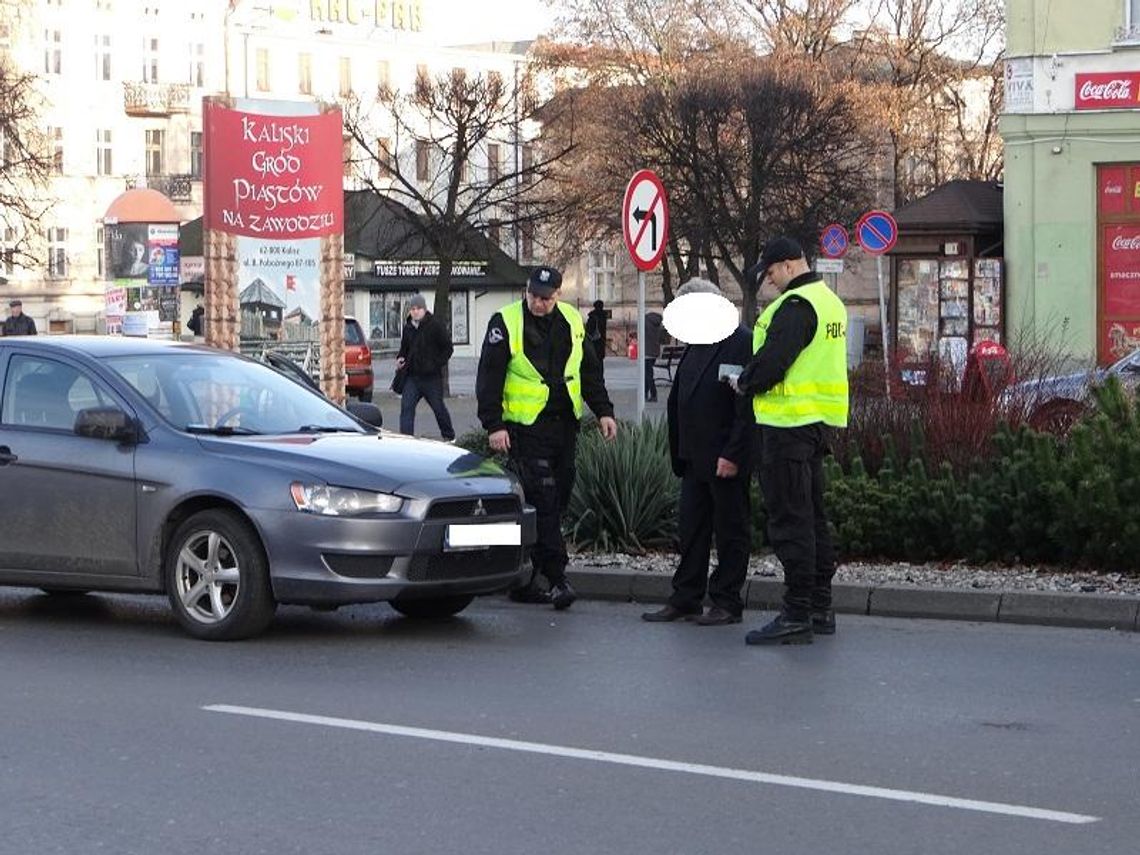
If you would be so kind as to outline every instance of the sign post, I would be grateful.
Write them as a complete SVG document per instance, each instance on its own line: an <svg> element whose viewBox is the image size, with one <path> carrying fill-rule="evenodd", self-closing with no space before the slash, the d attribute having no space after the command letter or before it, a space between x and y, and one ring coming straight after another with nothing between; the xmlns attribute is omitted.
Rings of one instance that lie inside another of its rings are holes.
<svg viewBox="0 0 1140 855"><path fill-rule="evenodd" d="M886 390L888 398L890 397L890 378L889 337L887 318L884 277L883 254L889 251L897 243L898 231L897 223L889 212L873 210L866 213L858 222L855 229L858 242L864 251L876 257L880 311L882 349L884 362Z"/></svg>
<svg viewBox="0 0 1140 855"><path fill-rule="evenodd" d="M668 237L668 207L664 185L652 170L643 169L634 174L627 186L623 202L622 217L624 242L633 262L638 269L637 346L638 350L637 381L637 420L640 425L644 418L645 392L645 272L655 268L665 253Z"/></svg>

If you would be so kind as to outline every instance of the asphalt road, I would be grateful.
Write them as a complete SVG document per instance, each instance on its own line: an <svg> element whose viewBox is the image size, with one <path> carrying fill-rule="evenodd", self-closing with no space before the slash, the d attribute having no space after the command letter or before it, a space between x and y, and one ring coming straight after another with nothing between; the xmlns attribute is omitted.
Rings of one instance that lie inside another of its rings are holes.
<svg viewBox="0 0 1140 855"><path fill-rule="evenodd" d="M805 648L746 648L743 628L643 624L636 605L580 602L566 614L489 598L448 623L424 624L398 617L385 606L356 607L329 614L283 608L269 635L233 645L195 642L180 634L161 599L96 595L67 604L27 590L0 589L0 853L442 853L792 853L1101 853L1135 851L1140 837L1140 636L1103 631L841 617L840 634Z"/></svg>

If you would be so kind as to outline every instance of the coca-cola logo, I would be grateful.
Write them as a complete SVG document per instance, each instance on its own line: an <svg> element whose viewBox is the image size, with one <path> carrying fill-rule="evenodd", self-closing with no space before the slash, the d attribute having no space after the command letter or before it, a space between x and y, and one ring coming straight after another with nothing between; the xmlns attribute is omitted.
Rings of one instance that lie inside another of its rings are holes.
<svg viewBox="0 0 1140 855"><path fill-rule="evenodd" d="M1123 184L1105 184L1103 191L1105 195L1123 195Z"/></svg>
<svg viewBox="0 0 1140 855"><path fill-rule="evenodd" d="M1118 78L1102 83L1095 83L1087 80L1080 88L1079 93L1081 100L1092 101L1106 101L1131 100L1131 90L1132 80L1124 78Z"/></svg>
<svg viewBox="0 0 1140 855"><path fill-rule="evenodd" d="M1120 235L1114 236L1111 247L1115 251L1135 251L1140 250L1140 234L1127 237Z"/></svg>

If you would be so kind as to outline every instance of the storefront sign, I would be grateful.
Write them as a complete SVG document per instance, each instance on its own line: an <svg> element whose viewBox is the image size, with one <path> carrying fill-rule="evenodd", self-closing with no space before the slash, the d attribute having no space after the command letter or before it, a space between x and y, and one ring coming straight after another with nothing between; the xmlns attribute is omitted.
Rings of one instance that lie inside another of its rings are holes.
<svg viewBox="0 0 1140 855"><path fill-rule="evenodd" d="M397 278L408 277L434 277L439 274L440 264L438 260L375 260L374 265L374 275L381 277ZM486 277L488 272L488 263L484 261L455 261L451 272L453 276L474 277Z"/></svg>
<svg viewBox="0 0 1140 855"><path fill-rule="evenodd" d="M184 256L179 258L179 266L180 270L179 275L181 282L199 282L204 278L205 272L205 260L203 256L196 256L186 257Z"/></svg>
<svg viewBox="0 0 1140 855"><path fill-rule="evenodd" d="M309 0L310 21L317 23L329 23L397 30L423 31L423 0Z"/></svg>
<svg viewBox="0 0 1140 855"><path fill-rule="evenodd" d="M1140 108L1140 71L1076 74L1075 106L1077 110L1134 109Z"/></svg>
<svg viewBox="0 0 1140 855"><path fill-rule="evenodd" d="M1106 226L1103 230L1104 297L1104 312L1110 316L1140 317L1140 223L1135 224Z"/></svg>

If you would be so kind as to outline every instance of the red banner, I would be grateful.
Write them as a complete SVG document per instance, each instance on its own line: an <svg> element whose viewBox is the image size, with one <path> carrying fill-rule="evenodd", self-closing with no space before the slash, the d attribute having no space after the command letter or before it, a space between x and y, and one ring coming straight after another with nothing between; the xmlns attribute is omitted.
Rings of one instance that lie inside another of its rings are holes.
<svg viewBox="0 0 1140 855"><path fill-rule="evenodd" d="M1103 232L1104 288L1104 315L1115 317L1140 317L1140 224L1104 226Z"/></svg>
<svg viewBox="0 0 1140 855"><path fill-rule="evenodd" d="M204 112L206 205L204 226L230 234L273 240L315 238L343 233L342 145L342 118L339 109L319 115L278 116L264 115L229 109L207 101Z"/></svg>
<svg viewBox="0 0 1140 855"><path fill-rule="evenodd" d="M1092 73L1078 73L1075 77L1075 106L1077 110L1132 109L1140 107L1140 71L1128 71L1126 72Z"/></svg>

